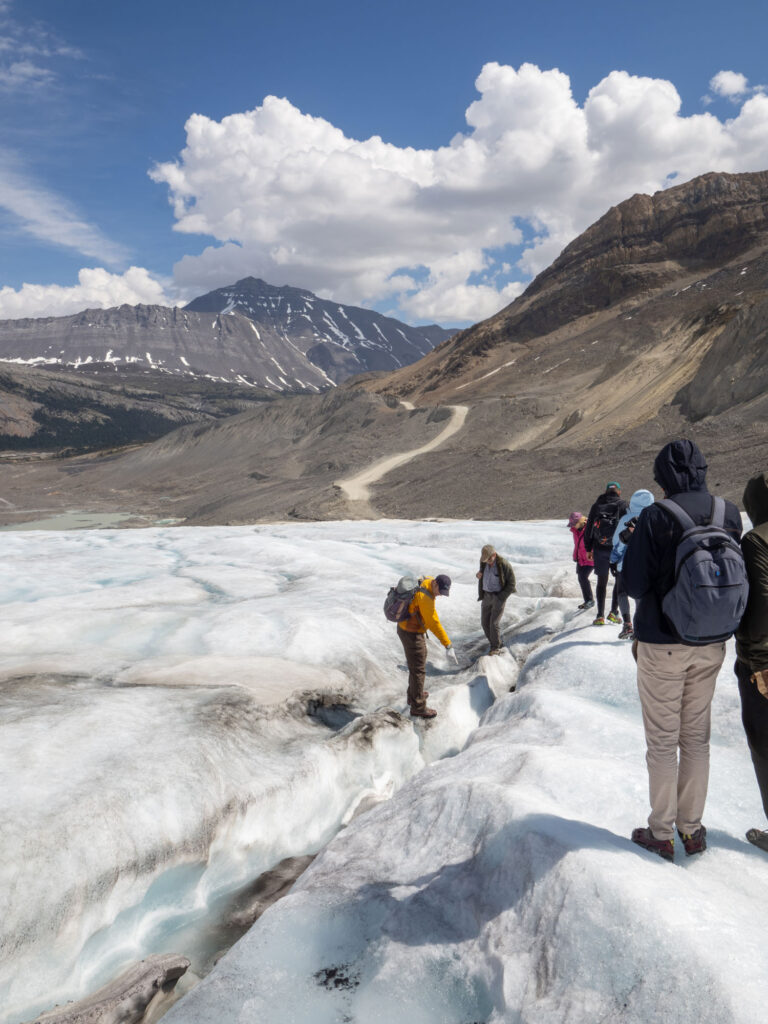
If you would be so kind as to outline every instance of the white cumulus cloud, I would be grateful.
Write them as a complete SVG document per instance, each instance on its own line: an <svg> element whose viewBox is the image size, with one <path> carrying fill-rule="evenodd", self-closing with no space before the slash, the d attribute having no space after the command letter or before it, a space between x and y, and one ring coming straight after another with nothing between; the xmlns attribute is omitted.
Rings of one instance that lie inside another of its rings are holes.
<svg viewBox="0 0 768 1024"><path fill-rule="evenodd" d="M144 268L131 267L122 274L113 274L102 268L85 268L79 271L78 284L69 287L53 285L23 284L17 291L8 286L0 288L0 319L69 315L87 308L108 308L124 304L149 304L170 305L162 283Z"/></svg>
<svg viewBox="0 0 768 1024"><path fill-rule="evenodd" d="M397 147L376 136L363 140L352 139L328 121L299 111L288 99L269 96L256 109L215 120L195 113L186 123L186 146L177 160L154 166L150 177L168 186L178 231L211 236L216 242L197 256L187 256L174 268L178 286L188 292L203 291L251 273L278 284L297 284L342 301L365 303L393 301L404 314L421 319L476 320L494 312L522 290L527 279L550 263L562 247L609 208L636 192L651 193L705 172L758 170L768 167L768 102L762 94L750 95L736 116L723 122L710 112L681 115L681 98L672 82L613 71L593 87L582 105L574 99L567 74L525 63L519 68L492 63L484 66L476 82L479 97L466 110L467 129L435 150ZM733 97L747 80L734 72L721 72L712 81ZM525 237L512 280L501 272Z"/></svg>
<svg viewBox="0 0 768 1024"><path fill-rule="evenodd" d="M742 96L749 90L748 79L742 74L737 72L726 70L721 70L711 79L709 85L711 90L718 95L729 98L734 98Z"/></svg>

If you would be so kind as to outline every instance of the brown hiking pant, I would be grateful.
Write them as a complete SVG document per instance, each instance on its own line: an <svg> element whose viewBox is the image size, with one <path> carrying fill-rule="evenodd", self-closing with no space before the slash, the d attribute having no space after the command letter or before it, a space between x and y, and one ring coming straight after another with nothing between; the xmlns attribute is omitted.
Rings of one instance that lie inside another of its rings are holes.
<svg viewBox="0 0 768 1024"><path fill-rule="evenodd" d="M485 592L482 599L481 610L481 623L483 631L489 641L492 650L500 649L502 645L500 633L500 622L505 606L505 600L500 599L497 593Z"/></svg>
<svg viewBox="0 0 768 1024"><path fill-rule="evenodd" d="M409 672L407 697L412 711L423 712L426 707L426 701L424 697L424 684L427 659L427 646L425 634L405 631L398 627L397 632L403 646Z"/></svg>
<svg viewBox="0 0 768 1024"><path fill-rule="evenodd" d="M673 839L675 826L683 833L691 834L700 827L708 788L711 703L717 676L725 656L725 643L717 643L696 647L679 644L662 645L639 642L637 652L637 680L646 738L651 810L648 823L655 838Z"/></svg>

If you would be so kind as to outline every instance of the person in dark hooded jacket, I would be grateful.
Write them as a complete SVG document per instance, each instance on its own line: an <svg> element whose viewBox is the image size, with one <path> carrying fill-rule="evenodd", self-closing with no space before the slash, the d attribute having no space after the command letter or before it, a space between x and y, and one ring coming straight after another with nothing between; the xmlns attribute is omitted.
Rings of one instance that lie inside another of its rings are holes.
<svg viewBox="0 0 768 1024"><path fill-rule="evenodd" d="M629 509L628 503L621 498L621 489L618 482L609 482L604 493L600 495L590 509L584 533L584 546L593 556L596 585L597 614L592 625L606 625L605 607L613 544L613 536L618 521ZM619 616L618 593L614 587L608 621L620 624L622 620Z"/></svg>
<svg viewBox="0 0 768 1024"><path fill-rule="evenodd" d="M735 635L737 660L735 666L742 706L742 720L749 747L765 813L768 818L768 474L764 473L753 478L747 483L743 496L744 507L754 527L742 539L741 543L749 581L749 595L746 610ZM748 840L768 852L768 831L752 828L746 834Z"/></svg>
<svg viewBox="0 0 768 1024"><path fill-rule="evenodd" d="M634 630L637 643L637 678L646 738L651 810L647 828L634 829L631 840L666 859L673 859L675 825L688 855L706 850L706 830L701 821L708 787L709 765L710 714L716 679L725 655L724 642L696 646L682 643L662 611L662 600L674 583L676 548L684 530L659 504L652 504L641 512L623 560L623 581L628 594L636 600ZM685 510L697 525L709 523L714 500L706 487L706 463L698 447L689 440L672 441L659 452L654 464L654 478L668 497ZM724 527L737 542L741 534L741 516L733 502L726 502Z"/></svg>

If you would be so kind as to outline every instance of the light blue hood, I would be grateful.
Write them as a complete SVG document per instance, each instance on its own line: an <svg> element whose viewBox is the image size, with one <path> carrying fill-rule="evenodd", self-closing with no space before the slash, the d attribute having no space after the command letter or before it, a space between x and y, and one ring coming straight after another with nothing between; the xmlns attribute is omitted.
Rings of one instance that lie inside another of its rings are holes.
<svg viewBox="0 0 768 1024"><path fill-rule="evenodd" d="M649 490L639 489L632 494L629 503L629 512L626 518L628 519L639 515L643 509L654 503L655 499L653 494Z"/></svg>
<svg viewBox="0 0 768 1024"><path fill-rule="evenodd" d="M629 510L619 520L614 533L613 542L613 547L610 558L611 562L616 563L619 571L621 571L626 546L620 539L620 535L631 518L639 516L643 509L653 504L655 500L654 495L649 490L639 489L632 494L629 503Z"/></svg>

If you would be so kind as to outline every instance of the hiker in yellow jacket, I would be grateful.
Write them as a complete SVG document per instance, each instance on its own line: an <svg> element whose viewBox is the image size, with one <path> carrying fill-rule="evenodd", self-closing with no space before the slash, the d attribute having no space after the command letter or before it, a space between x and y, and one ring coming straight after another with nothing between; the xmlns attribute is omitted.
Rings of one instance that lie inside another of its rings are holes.
<svg viewBox="0 0 768 1024"><path fill-rule="evenodd" d="M398 624L398 635L403 646L409 671L408 688L408 701L411 717L434 718L438 712L426 705L427 692L424 688L427 654L426 633L429 629L443 645L458 665L458 660L449 638L439 619L435 606L436 596L449 596L451 580L447 575L441 574L434 577L426 577L420 581L420 585L408 608L408 618Z"/></svg>

